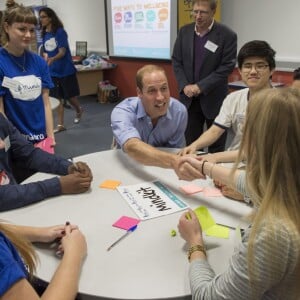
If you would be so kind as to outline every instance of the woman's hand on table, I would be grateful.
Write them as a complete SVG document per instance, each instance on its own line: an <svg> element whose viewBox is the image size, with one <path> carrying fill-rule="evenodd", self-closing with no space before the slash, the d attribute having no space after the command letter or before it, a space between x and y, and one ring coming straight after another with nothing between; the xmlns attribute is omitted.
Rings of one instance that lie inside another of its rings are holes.
<svg viewBox="0 0 300 300"><path fill-rule="evenodd" d="M65 229L66 225L62 225L64 224L60 225L57 225L45 227L36 227L36 237L33 242L38 242L49 243L54 241L57 239L61 239L65 234ZM79 228L78 227L77 225L70 225L71 230L75 230Z"/></svg>
<svg viewBox="0 0 300 300"><path fill-rule="evenodd" d="M190 245L188 246L199 245L203 245L202 230L201 226L197 217L197 216L193 210L189 209L188 212L184 212L181 216L179 220L178 227L178 229L182 238Z"/></svg>

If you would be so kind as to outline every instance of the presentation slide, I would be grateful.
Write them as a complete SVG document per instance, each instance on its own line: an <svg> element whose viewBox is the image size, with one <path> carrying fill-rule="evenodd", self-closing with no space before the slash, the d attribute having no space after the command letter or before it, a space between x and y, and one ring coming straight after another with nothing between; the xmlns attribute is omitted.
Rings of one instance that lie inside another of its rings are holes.
<svg viewBox="0 0 300 300"><path fill-rule="evenodd" d="M173 0L173 7L171 7L171 0L110 0L111 8L107 10L110 15L108 19L108 28L111 28L111 32L109 32L109 55L113 56L128 57L162 59L170 59L174 40L174 36L172 26L176 28L177 24L172 21L172 14L174 17L174 8L178 2ZM175 19L177 19L175 11Z"/></svg>

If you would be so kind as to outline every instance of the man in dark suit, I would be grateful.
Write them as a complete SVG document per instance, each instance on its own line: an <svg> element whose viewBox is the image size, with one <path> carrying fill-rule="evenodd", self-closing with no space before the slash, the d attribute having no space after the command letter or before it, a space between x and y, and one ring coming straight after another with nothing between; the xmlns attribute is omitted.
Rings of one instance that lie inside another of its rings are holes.
<svg viewBox="0 0 300 300"><path fill-rule="evenodd" d="M193 2L193 8L192 13L196 22L183 26L180 30L174 46L172 58L173 67L179 88L181 102L185 104L188 110L188 125L185 135L187 146L195 140L203 133L203 127L206 122L207 128L211 126L220 109L222 103L228 92L228 88L227 84L229 75L235 67L237 48L237 34L230 29L214 20L217 4L217 0L197 0ZM209 148L209 152L216 152L223 151L225 147L226 137L226 132L213 144Z"/></svg>

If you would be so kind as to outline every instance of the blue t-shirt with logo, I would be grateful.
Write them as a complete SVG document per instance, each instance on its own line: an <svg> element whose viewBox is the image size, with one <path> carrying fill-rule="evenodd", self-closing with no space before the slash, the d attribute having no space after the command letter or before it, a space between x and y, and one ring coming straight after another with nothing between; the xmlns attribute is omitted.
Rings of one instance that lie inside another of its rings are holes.
<svg viewBox="0 0 300 300"><path fill-rule="evenodd" d="M49 67L51 76L54 77L62 78L76 73L76 69L73 62L68 42L68 37L66 32L63 28L59 28L55 33L51 32L46 32L43 38L44 53L47 53L48 57L53 57L58 54L59 48L63 48L66 50L65 55L61 58L53 62Z"/></svg>
<svg viewBox="0 0 300 300"><path fill-rule="evenodd" d="M1 231L0 233L0 297L2 297L9 288L19 280L23 278L27 278L27 272L23 262L15 247L11 243Z"/></svg>
<svg viewBox="0 0 300 300"><path fill-rule="evenodd" d="M47 137L46 130L46 126L45 109L41 90L45 88L49 89L53 87L49 69L44 59L36 54L26 50L20 58L12 55L4 48L0 48L0 95L3 99L4 107L4 111L7 117L13 124L27 139L33 143L39 142Z"/></svg>

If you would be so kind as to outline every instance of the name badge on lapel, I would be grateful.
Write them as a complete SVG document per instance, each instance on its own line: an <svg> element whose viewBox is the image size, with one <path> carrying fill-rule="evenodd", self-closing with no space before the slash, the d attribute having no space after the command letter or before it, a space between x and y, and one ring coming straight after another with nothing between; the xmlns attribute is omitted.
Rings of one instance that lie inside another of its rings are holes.
<svg viewBox="0 0 300 300"><path fill-rule="evenodd" d="M6 153L10 148L11 144L10 143L10 139L8 135L4 140L5 148Z"/></svg>
<svg viewBox="0 0 300 300"><path fill-rule="evenodd" d="M3 141L1 137L0 140L0 158L1 160L5 158L7 152L10 147L10 143L9 136L7 136Z"/></svg>
<svg viewBox="0 0 300 300"><path fill-rule="evenodd" d="M218 47L219 46L214 43L208 40L204 46L205 48L214 53L215 53L216 49L217 50Z"/></svg>

